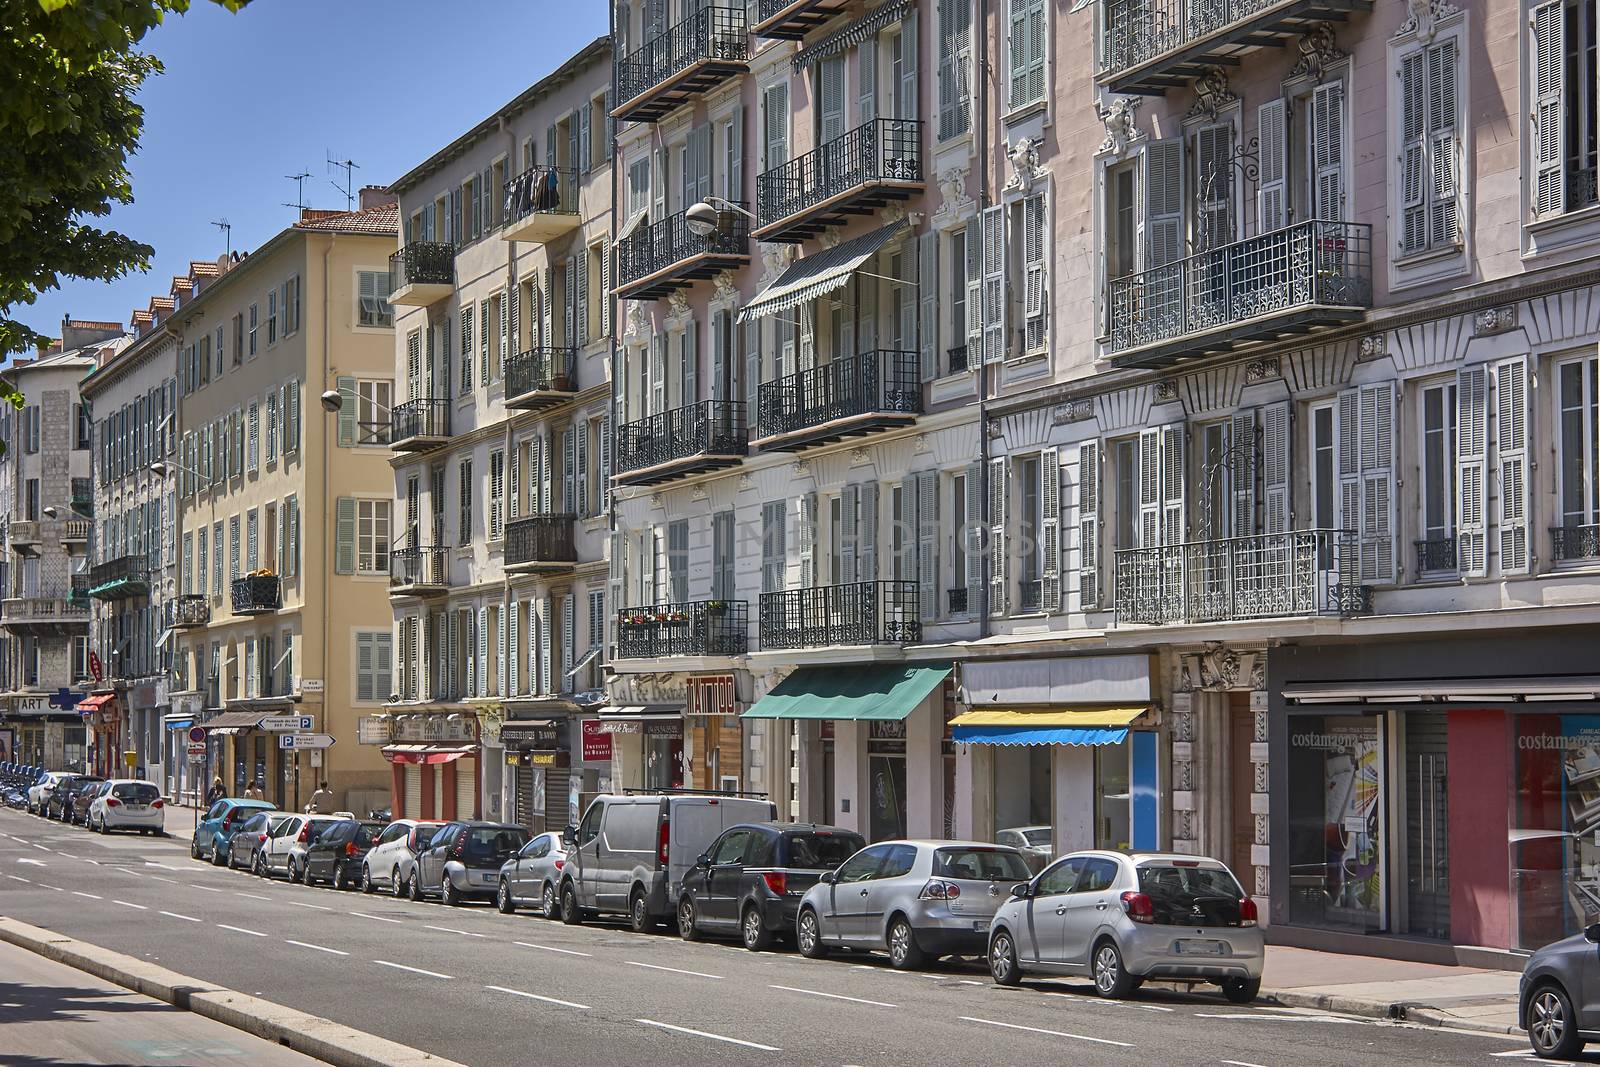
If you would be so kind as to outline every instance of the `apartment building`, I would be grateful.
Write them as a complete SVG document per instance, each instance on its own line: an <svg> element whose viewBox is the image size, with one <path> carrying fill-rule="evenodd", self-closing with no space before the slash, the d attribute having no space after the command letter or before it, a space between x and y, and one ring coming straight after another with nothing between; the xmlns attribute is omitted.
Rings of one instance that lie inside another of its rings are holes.
<svg viewBox="0 0 1600 1067"><path fill-rule="evenodd" d="M395 658L395 681L363 725L362 741L388 761L394 813L426 818L506 817L543 831L575 821L577 796L608 786L610 765L581 740L582 713L600 703L607 601L611 412L611 242L614 231L610 41L601 37L391 184L398 199L404 239L392 258L395 322L392 412L385 426L394 450L394 522L384 527L394 545L387 558L394 636L375 655Z"/></svg>
<svg viewBox="0 0 1600 1067"><path fill-rule="evenodd" d="M173 619L178 693L171 698L173 721L204 720L211 740L210 769L235 796L258 780L270 801L297 810L322 780L330 782L338 808L365 812L388 801L388 775L381 757L357 743L357 721L364 709L379 707L391 686L387 586L391 503L387 417L379 414L392 387L394 330L387 261L398 234L397 211L384 190L368 188L356 212L302 210L300 218L175 308L168 320L177 345L178 453L161 468L177 472L180 507L178 582ZM283 743L291 734L262 727L264 719L295 715L335 741L331 747L301 752ZM345 401L334 416L318 398L328 392Z"/></svg>
<svg viewBox="0 0 1600 1067"><path fill-rule="evenodd" d="M0 494L5 516L5 551L0 563L0 742L15 759L42 766L107 770L120 763L121 738L115 718L77 710L91 683L87 575L95 500L90 481L92 421L78 389L80 380L129 342L119 324L67 319L62 323L62 337L34 359L18 359L4 372L8 382L26 397L24 408L0 410L0 437L7 445L0 457Z"/></svg>

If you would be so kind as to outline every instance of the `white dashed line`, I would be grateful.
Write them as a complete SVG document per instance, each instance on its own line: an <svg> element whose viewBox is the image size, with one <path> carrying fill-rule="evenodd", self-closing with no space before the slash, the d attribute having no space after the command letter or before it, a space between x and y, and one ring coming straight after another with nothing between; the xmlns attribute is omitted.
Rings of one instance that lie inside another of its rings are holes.
<svg viewBox="0 0 1600 1067"><path fill-rule="evenodd" d="M1264 1067L1264 1065L1255 1064L1244 1061L1238 1061L1224 1060L1220 1062L1229 1067Z"/></svg>
<svg viewBox="0 0 1600 1067"><path fill-rule="evenodd" d="M139 910L149 910L147 906L135 903L119 900L113 900L113 903L123 906Z"/></svg>
<svg viewBox="0 0 1600 1067"><path fill-rule="evenodd" d="M153 876L151 878L174 885L184 884L175 880L161 876ZM133 872L125 872L129 874Z"/></svg>
<svg viewBox="0 0 1600 1067"><path fill-rule="evenodd" d="M235 895L244 898L263 901L271 901L273 898L261 895L237 891L236 890Z"/></svg>
<svg viewBox="0 0 1600 1067"><path fill-rule="evenodd" d="M349 956L348 952L313 944L290 939L285 939L286 943L296 946L342 956Z"/></svg>
<svg viewBox="0 0 1600 1067"><path fill-rule="evenodd" d="M31 880L29 879L14 875L7 875L6 877L12 880L28 884L32 884Z"/></svg>
<svg viewBox="0 0 1600 1067"><path fill-rule="evenodd" d="M582 1010L588 1010L590 1006L541 995L535 994L500 986L488 985L487 989L542 1002Z"/></svg>
<svg viewBox="0 0 1600 1067"><path fill-rule="evenodd" d="M222 929L258 937L267 937L264 933L244 928L218 923L217 927Z"/></svg>
<svg viewBox="0 0 1600 1067"><path fill-rule="evenodd" d="M487 935L453 928L447 928L424 924L424 928L440 932L447 932L460 935L481 938Z"/></svg>
<svg viewBox="0 0 1600 1067"><path fill-rule="evenodd" d="M628 965L655 970L686 975L720 980L722 976L670 967L633 961L623 961Z"/></svg>
<svg viewBox="0 0 1600 1067"><path fill-rule="evenodd" d="M888 1003L819 991L776 985L768 985L772 989L786 991L866 1005L893 1009L896 1005Z"/></svg>
<svg viewBox="0 0 1600 1067"><path fill-rule="evenodd" d="M220 893L224 891L221 889L192 883L188 883L189 887L205 891Z"/></svg>
<svg viewBox="0 0 1600 1067"><path fill-rule="evenodd" d="M765 1051L775 1052L783 1051L776 1047L693 1029L642 1018L634 1020L641 1024L679 1033L732 1044Z"/></svg>
<svg viewBox="0 0 1600 1067"><path fill-rule="evenodd" d="M311 909L323 911L332 911L333 909L329 907L297 901L284 901L294 906L298 906Z"/></svg>
<svg viewBox="0 0 1600 1067"><path fill-rule="evenodd" d="M445 980L453 980L452 976L440 973L382 960L374 960L373 962L379 965Z"/></svg>
<svg viewBox="0 0 1600 1067"><path fill-rule="evenodd" d="M177 919L194 923L201 923L200 919L164 910L159 912L161 915Z"/></svg>
<svg viewBox="0 0 1600 1067"><path fill-rule="evenodd" d="M980 1018L961 1016L960 1020L1015 1030L1120 1047L1136 1047L1129 1043L1053 1030L1015 1024Z"/></svg>
<svg viewBox="0 0 1600 1067"><path fill-rule="evenodd" d="M592 958L592 954L579 951L519 941L514 941L513 943L520 946L557 953L582 957Z"/></svg>
<svg viewBox="0 0 1600 1067"><path fill-rule="evenodd" d="M377 921L400 924L402 920L385 917L359 912L350 912L351 915Z"/></svg>
<svg viewBox="0 0 1600 1067"><path fill-rule="evenodd" d="M78 891L73 891L73 895L101 901L104 897L90 893Z"/></svg>

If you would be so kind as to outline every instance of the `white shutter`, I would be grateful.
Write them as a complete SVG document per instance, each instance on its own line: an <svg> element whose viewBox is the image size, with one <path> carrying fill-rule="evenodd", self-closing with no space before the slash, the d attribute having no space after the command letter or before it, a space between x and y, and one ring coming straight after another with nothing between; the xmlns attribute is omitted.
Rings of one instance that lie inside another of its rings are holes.
<svg viewBox="0 0 1600 1067"><path fill-rule="evenodd" d="M479 383L486 388L490 379L490 354L493 324L491 300L485 299L480 302L479 339ZM463 358L468 358L464 351Z"/></svg>
<svg viewBox="0 0 1600 1067"><path fill-rule="evenodd" d="M857 125L864 125L874 120L878 116L877 99L878 76L877 72L878 46L878 39L876 35L870 35L858 45L858 106Z"/></svg>
<svg viewBox="0 0 1600 1067"><path fill-rule="evenodd" d="M1257 193L1258 230L1264 234L1285 226L1288 213L1287 140L1286 102L1281 98L1266 102L1257 108L1257 133L1259 148L1259 168L1260 178Z"/></svg>
<svg viewBox="0 0 1600 1067"><path fill-rule="evenodd" d="M927 471L914 478L916 521L914 533L917 549L916 578L918 585L920 615L925 621L939 618L939 583L940 573L938 559L939 521L939 475L937 471Z"/></svg>
<svg viewBox="0 0 1600 1067"><path fill-rule="evenodd" d="M602 417L600 428L600 508L602 512L609 512L611 495L612 467L612 428L613 422L609 401L607 411Z"/></svg>
<svg viewBox="0 0 1600 1067"><path fill-rule="evenodd" d="M1184 542L1186 532L1185 477L1185 425L1180 421L1162 427L1159 447L1161 498L1161 542L1165 545L1178 545Z"/></svg>
<svg viewBox="0 0 1600 1067"><path fill-rule="evenodd" d="M1535 169L1533 199L1534 217L1558 214L1565 210L1565 165L1567 156L1565 110L1566 94L1566 25L1565 0L1550 0L1533 7L1530 13L1532 55L1530 65L1533 77L1532 154Z"/></svg>
<svg viewBox="0 0 1600 1067"><path fill-rule="evenodd" d="M965 248L966 310L968 334L967 338L969 367L981 356L983 351L983 333L984 317L982 307L982 252L983 248L982 237L983 229L981 216L975 216L967 220L964 244Z"/></svg>
<svg viewBox="0 0 1600 1067"><path fill-rule="evenodd" d="M1395 555L1393 486L1394 398L1392 382L1360 387L1359 393L1360 529L1361 580L1391 583L1394 579Z"/></svg>
<svg viewBox="0 0 1600 1067"><path fill-rule="evenodd" d="M1141 430L1138 448L1138 478L1137 487L1139 512L1138 533L1138 548L1153 548L1160 545L1161 527L1160 428Z"/></svg>
<svg viewBox="0 0 1600 1067"><path fill-rule="evenodd" d="M1354 576L1359 569L1359 540L1362 529L1359 440L1360 430L1358 390L1349 390L1338 394L1336 410L1336 429L1339 503L1339 525L1342 532L1354 541L1340 543L1358 556L1356 560L1339 560L1341 571Z"/></svg>
<svg viewBox="0 0 1600 1067"><path fill-rule="evenodd" d="M535 628L535 635L537 654L537 685L539 694L547 694L551 692L551 628L550 624L551 608L551 600L549 596L539 598L534 603L536 613Z"/></svg>
<svg viewBox="0 0 1600 1067"><path fill-rule="evenodd" d="M1499 470L1497 526L1498 530L1499 567L1502 574L1526 573L1530 566L1529 526L1528 429L1528 365L1526 359L1519 358L1498 363L1494 369L1495 408L1496 420L1494 436Z"/></svg>
<svg viewBox="0 0 1600 1067"><path fill-rule="evenodd" d="M503 606L501 611L497 614L496 637L496 646L497 668L495 672L497 687L495 695L503 696L507 694L508 669L507 664L507 631L508 623Z"/></svg>
<svg viewBox="0 0 1600 1067"><path fill-rule="evenodd" d="M1080 606L1084 611L1098 608L1100 601L1100 528L1099 505L1100 493L1099 474L1100 450L1098 441L1087 441L1079 445L1078 501L1079 547L1079 590Z"/></svg>
<svg viewBox="0 0 1600 1067"><path fill-rule="evenodd" d="M562 485L563 489L561 505L563 512L573 513L576 509L576 437L575 428L569 425L563 432L563 449L562 453L563 471Z"/></svg>
<svg viewBox="0 0 1600 1067"><path fill-rule="evenodd" d="M1342 81L1329 81L1314 89L1311 111L1311 135L1313 158L1313 207L1316 219L1339 220L1343 218L1344 200L1343 146L1344 130L1344 89Z"/></svg>
<svg viewBox="0 0 1600 1067"><path fill-rule="evenodd" d="M1195 133L1197 194L1196 244L1205 248L1216 248L1230 243L1234 240L1233 219L1233 125L1228 122L1201 127Z"/></svg>
<svg viewBox="0 0 1600 1067"><path fill-rule="evenodd" d="M1399 160L1400 174L1400 195L1402 215L1399 228L1399 247L1403 253L1426 249L1428 241L1427 210L1425 202L1425 181L1426 71L1425 52L1419 50L1406 55L1401 61L1400 84L1401 147Z"/></svg>
<svg viewBox="0 0 1600 1067"><path fill-rule="evenodd" d="M473 695L481 697L486 695L489 686L488 671L488 632L487 607L480 607L477 612L476 625L477 644L476 659L476 686Z"/></svg>
<svg viewBox="0 0 1600 1067"><path fill-rule="evenodd" d="M575 632L575 596L569 592L563 596L561 602L562 628L562 656L561 665L562 675L559 689L563 692L571 692L576 683L576 677L565 674L572 669L576 661Z"/></svg>
<svg viewBox="0 0 1600 1067"><path fill-rule="evenodd" d="M537 469L539 502L538 511L542 514L550 514L554 511L550 440L548 430L543 430L535 440L537 451Z"/></svg>
<svg viewBox="0 0 1600 1067"><path fill-rule="evenodd" d="M459 694L458 667L459 650L458 612L450 611L445 618L447 633L446 660L447 692L452 700Z"/></svg>
<svg viewBox="0 0 1600 1067"><path fill-rule="evenodd" d="M1459 237L1460 199L1463 192L1459 180L1459 159L1460 143L1457 133L1458 111L1456 82L1458 66L1456 42L1452 37L1428 49L1428 116L1431 184L1429 212L1430 240L1439 243L1454 243Z"/></svg>
<svg viewBox="0 0 1600 1067"><path fill-rule="evenodd" d="M965 527L954 531L958 541L954 547L961 557L965 568L966 612L974 615L978 612L986 576L983 566L984 497L982 489L983 464L979 462L972 462L965 469L964 487Z"/></svg>
<svg viewBox="0 0 1600 1067"><path fill-rule="evenodd" d="M857 581L870 582L878 579L877 557L878 515L878 483L866 482L860 486L857 517L860 536L857 543Z"/></svg>
<svg viewBox="0 0 1600 1067"><path fill-rule="evenodd" d="M857 546L859 538L857 515L859 508L859 485L851 484L840 488L840 543L838 547L841 573L831 577L834 584L850 584L857 581Z"/></svg>
<svg viewBox="0 0 1600 1067"><path fill-rule="evenodd" d="M1055 613L1061 610L1060 541L1060 476L1058 451L1054 448L1045 448L1040 453L1039 472L1041 584L1040 593L1040 609L1047 613Z"/></svg>
<svg viewBox="0 0 1600 1067"><path fill-rule="evenodd" d="M1264 406L1260 411L1261 433L1261 479L1264 502L1264 533L1281 534L1290 530L1292 454L1291 412L1289 401Z"/></svg>
<svg viewBox="0 0 1600 1067"><path fill-rule="evenodd" d="M801 495L797 500L798 519L797 532L799 571L799 584L801 588L811 588L817 586L816 561L817 498L814 492Z"/></svg>
<svg viewBox="0 0 1600 1067"><path fill-rule="evenodd" d="M521 514L521 459L522 447L521 442L513 443L509 456L509 515L513 520Z"/></svg>
<svg viewBox="0 0 1600 1067"><path fill-rule="evenodd" d="M465 697L472 698L478 696L478 673L477 639L478 627L475 626L476 617L470 609L462 614L462 642L466 672L465 685Z"/></svg>
<svg viewBox="0 0 1600 1067"><path fill-rule="evenodd" d="M504 693L511 696L520 695L519 647L521 603L513 600L509 605L509 621L503 632L506 634L506 644L502 654L502 660L505 665L503 672L509 681Z"/></svg>
<svg viewBox="0 0 1600 1067"><path fill-rule="evenodd" d="M822 59L817 65L820 106L818 120L818 145L825 145L844 134L844 57L840 55Z"/></svg>
<svg viewBox="0 0 1600 1067"><path fill-rule="evenodd" d="M921 379L927 381L938 377L939 358L938 345L938 299L939 233L931 229L920 236L918 243L917 264L917 279L920 306L919 345L921 356Z"/></svg>
<svg viewBox="0 0 1600 1067"><path fill-rule="evenodd" d="M589 438L587 420L579 422L574 428L576 439L576 465L575 478L577 491L576 504L576 513L581 516L590 515L589 486L588 474L589 466Z"/></svg>
<svg viewBox="0 0 1600 1067"><path fill-rule="evenodd" d="M1006 212L1002 205L984 209L982 216L982 295L983 362L996 363L1006 358L1007 336L1006 310L1008 302L1005 285L1006 242L1005 223Z"/></svg>
<svg viewBox="0 0 1600 1067"><path fill-rule="evenodd" d="M1144 221L1145 271L1182 259L1183 254L1183 145L1181 137L1149 142L1144 149L1144 176L1145 190Z"/></svg>
<svg viewBox="0 0 1600 1067"><path fill-rule="evenodd" d="M1048 220L1045 194L1041 192L1024 200L1022 204L1023 231L1024 301L1025 315L1024 338L1025 351L1029 354L1046 350L1049 303L1048 274L1047 270Z"/></svg>
<svg viewBox="0 0 1600 1067"><path fill-rule="evenodd" d="M1006 608L1007 560L1008 553L1007 536L1007 491L1008 461L1003 456L989 459L987 520L990 528L988 569L989 579L989 613L994 616L1004 616Z"/></svg>
<svg viewBox="0 0 1600 1067"><path fill-rule="evenodd" d="M1256 489L1255 478L1258 471L1258 463L1256 412L1252 409L1234 413L1230 418L1229 433L1228 471L1230 491L1230 516L1227 524L1216 524L1210 536L1249 536L1256 533Z"/></svg>

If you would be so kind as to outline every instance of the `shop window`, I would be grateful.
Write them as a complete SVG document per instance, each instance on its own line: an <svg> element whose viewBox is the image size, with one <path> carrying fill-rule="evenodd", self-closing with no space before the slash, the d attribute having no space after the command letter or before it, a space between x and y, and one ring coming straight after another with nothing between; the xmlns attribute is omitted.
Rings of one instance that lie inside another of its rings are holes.
<svg viewBox="0 0 1600 1067"><path fill-rule="evenodd" d="M1024 848L1024 856L1036 870L1050 854L1051 831L1052 773L1053 747L1044 745L992 745L992 805L996 842Z"/></svg>
<svg viewBox="0 0 1600 1067"><path fill-rule="evenodd" d="M1515 916L1515 948L1534 949L1579 932L1600 919L1600 745L1600 715L1520 715L1514 717L1513 751L1515 792L1511 799L1510 825L1511 855L1510 888Z"/></svg>
<svg viewBox="0 0 1600 1067"><path fill-rule="evenodd" d="M1131 821L1129 759L1127 745L1098 745L1095 750L1096 790L1096 819L1095 848L1126 850L1131 847L1132 831Z"/></svg>
<svg viewBox="0 0 1600 1067"><path fill-rule="evenodd" d="M868 745L870 797L868 826L870 840L881 840L904 837L906 822L906 734L904 721L875 721L870 723Z"/></svg>
<svg viewBox="0 0 1600 1067"><path fill-rule="evenodd" d="M1384 929L1384 776L1381 719L1376 716L1304 716L1295 718L1289 727L1288 771L1290 919L1292 923L1368 933Z"/></svg>

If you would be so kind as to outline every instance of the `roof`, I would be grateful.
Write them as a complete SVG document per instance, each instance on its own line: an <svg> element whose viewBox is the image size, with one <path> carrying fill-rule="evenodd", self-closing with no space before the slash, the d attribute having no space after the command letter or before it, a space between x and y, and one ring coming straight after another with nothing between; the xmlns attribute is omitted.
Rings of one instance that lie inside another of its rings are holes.
<svg viewBox="0 0 1600 1067"><path fill-rule="evenodd" d="M399 212L397 204L392 203L361 211L349 211L318 213L320 217L305 219L293 225L295 229L318 232L333 232L398 236L399 228Z"/></svg>
<svg viewBox="0 0 1600 1067"><path fill-rule="evenodd" d="M88 329L104 329L121 331L122 323L103 321L68 319L67 326Z"/></svg>

